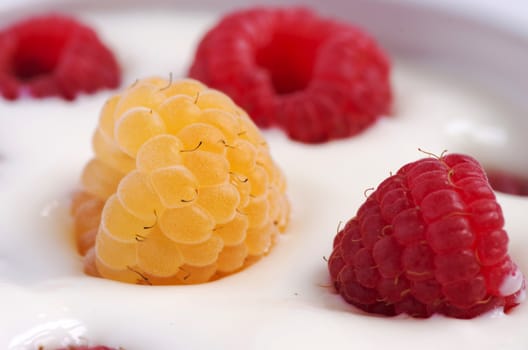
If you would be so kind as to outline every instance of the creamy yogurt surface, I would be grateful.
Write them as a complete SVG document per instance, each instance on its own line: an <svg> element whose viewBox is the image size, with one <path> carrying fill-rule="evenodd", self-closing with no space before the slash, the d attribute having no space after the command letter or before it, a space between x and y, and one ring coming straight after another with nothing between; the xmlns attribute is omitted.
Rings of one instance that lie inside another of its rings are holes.
<svg viewBox="0 0 528 350"><path fill-rule="evenodd" d="M273 156L287 177L292 210L290 225L270 254L244 271L211 283L187 286L149 286L131 285L85 276L70 230L71 221L68 215L69 196L77 187L81 170L91 155L91 138L97 122L99 110L111 92L79 97L73 104L57 99L0 101L0 348L11 350L43 349L50 350L69 345L103 345L130 350L219 349L245 349L256 350L304 348L352 347L360 349L427 349L466 348L519 350L528 348L528 303L521 304L508 315L494 311L471 320L452 319L441 316L418 320L403 316L388 318L364 314L346 303L331 289L325 259L329 255L338 225L350 219L364 200L364 191L375 186L406 163L426 156L418 148L438 154L444 151L469 153L490 167L528 173L528 165L519 162L526 139L518 122L523 117L520 111L478 87L407 61L395 61L393 77L395 100L394 114L381 120L358 137L317 145L306 145L291 141L279 131L265 131ZM200 36L218 19L214 14L165 12L113 12L100 10L79 12L79 17L96 29L102 38L115 52L122 65L125 84L150 75L184 76ZM510 239L510 254L524 272L528 272L528 239L525 226L528 198L498 194Z"/></svg>

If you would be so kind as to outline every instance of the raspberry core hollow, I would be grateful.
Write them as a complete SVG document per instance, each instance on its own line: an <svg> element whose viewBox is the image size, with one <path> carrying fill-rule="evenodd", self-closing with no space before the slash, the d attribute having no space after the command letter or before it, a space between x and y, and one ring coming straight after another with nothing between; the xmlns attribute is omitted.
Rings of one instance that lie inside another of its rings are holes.
<svg viewBox="0 0 528 350"><path fill-rule="evenodd" d="M272 160L267 143L250 118L225 95L194 80L171 81L160 78L150 78L138 81L121 93L110 98L103 107L93 139L94 158L89 161L82 173L82 189L75 194L71 207L79 251L85 258L86 273L126 282L145 284L168 284L201 283L238 271L268 252L279 234L287 225L289 210L284 176Z"/></svg>

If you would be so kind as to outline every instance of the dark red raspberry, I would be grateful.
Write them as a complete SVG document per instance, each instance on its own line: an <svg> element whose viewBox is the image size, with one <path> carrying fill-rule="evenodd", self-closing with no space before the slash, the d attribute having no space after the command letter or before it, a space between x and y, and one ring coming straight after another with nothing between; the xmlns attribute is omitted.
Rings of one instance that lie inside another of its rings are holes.
<svg viewBox="0 0 528 350"><path fill-rule="evenodd" d="M373 39L359 29L348 24L320 17L305 8L255 8L229 14L207 33L199 45L189 75L229 94L254 120L261 127L278 126L285 130L292 139L312 143L347 137L358 133L373 123L379 116L389 113L391 104L390 67L388 59Z"/></svg>
<svg viewBox="0 0 528 350"><path fill-rule="evenodd" d="M384 180L359 209L357 213L335 237L332 254L328 263L331 278L337 290L346 301L366 311L390 315L405 313L415 317L428 317L435 312L458 318L471 318L498 306L507 311L520 302L524 296L525 283L523 275L507 253L508 236L503 228L504 222L502 211L489 184L484 171L476 160L468 156L457 154L451 154L437 158L427 158L405 165L395 174Z"/></svg>
<svg viewBox="0 0 528 350"><path fill-rule="evenodd" d="M28 95L36 97L60 96L69 100L74 99L78 93L91 93L104 88L116 88L120 82L120 69L111 51L103 45L94 31L86 26L71 18L55 15L32 18L18 23L0 32L0 92L6 99L16 99L21 96Z"/></svg>
<svg viewBox="0 0 528 350"><path fill-rule="evenodd" d="M505 171L494 170L492 171L488 171L488 175L489 181L494 190L505 193L514 195L523 196L528 196L528 179L521 176L510 173Z"/></svg>

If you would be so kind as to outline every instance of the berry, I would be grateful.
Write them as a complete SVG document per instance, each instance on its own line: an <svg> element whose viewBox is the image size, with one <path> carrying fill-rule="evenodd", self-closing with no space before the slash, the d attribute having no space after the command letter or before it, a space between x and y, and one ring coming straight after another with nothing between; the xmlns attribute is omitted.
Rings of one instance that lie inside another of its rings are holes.
<svg viewBox="0 0 528 350"><path fill-rule="evenodd" d="M91 93L104 88L116 88L120 81L120 69L112 53L99 39L97 35L92 29L72 18L56 15L50 15L24 20L0 32L0 94L7 99L13 99L26 95L38 98L53 96L59 96L70 101L80 93Z"/></svg>
<svg viewBox="0 0 528 350"><path fill-rule="evenodd" d="M93 139L95 157L87 163L81 178L83 187L73 198L71 209L74 221L79 252L85 256L85 270L88 274L132 283L155 284L176 284L205 282L240 270L268 252L280 231L284 230L288 220L289 206L285 193L285 179L271 158L268 146L251 119L225 95L193 80L169 81L157 77L138 81L120 94L110 98L103 108Z"/></svg>
<svg viewBox="0 0 528 350"><path fill-rule="evenodd" d="M328 263L331 278L336 289L346 301L366 311L388 315L406 313L415 317L428 317L435 312L458 318L470 318L496 307L502 307L506 311L519 303L524 295L525 282L522 274L507 252L508 237L503 227L504 223L502 211L488 182L484 171L476 160L466 155L452 154L434 158L425 158L403 166L397 173L384 180L359 209L357 213L335 237L332 253Z"/></svg>
<svg viewBox="0 0 528 350"><path fill-rule="evenodd" d="M265 127L278 126L288 133L290 138L307 143L316 143L355 135L369 126L380 116L389 113L391 104L390 67L388 59L373 39L361 30L348 24L318 17L315 13L303 8L255 8L231 13L207 33L198 46L189 75L225 92L251 116L258 126Z"/></svg>
<svg viewBox="0 0 528 350"><path fill-rule="evenodd" d="M489 181L494 190L497 191L513 195L524 196L528 196L528 179L514 174L509 173L505 171L494 170L492 171L488 171L488 175Z"/></svg>

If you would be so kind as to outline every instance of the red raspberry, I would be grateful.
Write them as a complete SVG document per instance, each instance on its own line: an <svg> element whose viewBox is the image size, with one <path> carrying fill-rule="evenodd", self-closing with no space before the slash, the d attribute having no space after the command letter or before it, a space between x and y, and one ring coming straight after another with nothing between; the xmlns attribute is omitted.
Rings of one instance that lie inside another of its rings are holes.
<svg viewBox="0 0 528 350"><path fill-rule="evenodd" d="M523 196L528 196L528 179L503 171L488 171L488 175L489 181L492 187L497 191L509 194Z"/></svg>
<svg viewBox="0 0 528 350"><path fill-rule="evenodd" d="M16 99L27 94L36 97L60 96L68 100L74 99L77 94L82 92L91 93L103 88L116 88L120 82L120 69L111 51L102 44L93 30L71 18L54 15L32 18L18 23L0 32L0 94L9 99Z"/></svg>
<svg viewBox="0 0 528 350"><path fill-rule="evenodd" d="M452 154L438 158L427 158L405 165L399 171L382 182L359 209L357 213L335 237L333 251L328 263L331 278L337 290L346 301L366 311L388 315L406 313L415 317L428 317L435 312L458 318L472 318L495 307L503 307L506 311L520 302L524 296L525 283L523 275L507 253L508 236L503 228L504 221L502 211L488 182L484 171L476 160L466 155Z"/></svg>
<svg viewBox="0 0 528 350"><path fill-rule="evenodd" d="M260 127L278 126L285 130L292 139L312 143L347 137L359 133L371 124L381 115L389 113L391 104L390 73L390 62L373 39L356 27L333 20L321 18L309 10L302 8L275 9L271 8L256 8L232 13L227 16L205 35L198 47L189 75L229 94L254 120Z"/></svg>

